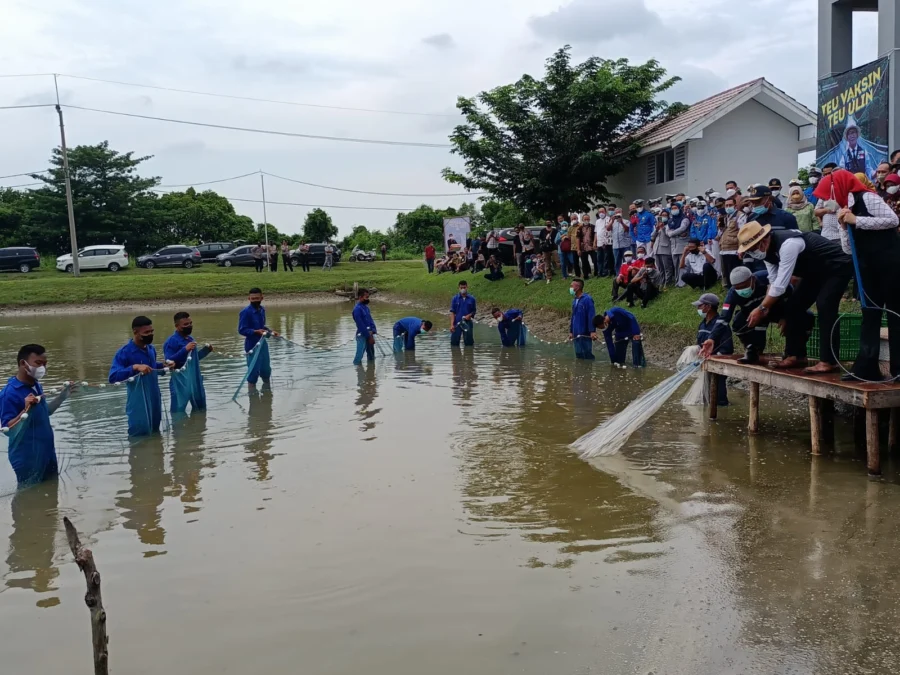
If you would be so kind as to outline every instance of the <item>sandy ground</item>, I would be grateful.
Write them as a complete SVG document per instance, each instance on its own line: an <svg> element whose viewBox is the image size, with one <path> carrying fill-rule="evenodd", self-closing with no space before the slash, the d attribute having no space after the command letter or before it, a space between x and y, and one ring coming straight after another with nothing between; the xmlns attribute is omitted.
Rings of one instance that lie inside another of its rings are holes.
<svg viewBox="0 0 900 675"><path fill-rule="evenodd" d="M247 304L247 297L229 297L227 298L198 298L160 301L144 300L104 302L77 304L45 305L31 308L16 308L0 309L0 316L69 315L105 313L122 313L187 310L202 308L240 308ZM265 299L265 304L270 307L283 306L309 306L347 303L348 299L331 293L304 293L292 295L274 295Z"/></svg>

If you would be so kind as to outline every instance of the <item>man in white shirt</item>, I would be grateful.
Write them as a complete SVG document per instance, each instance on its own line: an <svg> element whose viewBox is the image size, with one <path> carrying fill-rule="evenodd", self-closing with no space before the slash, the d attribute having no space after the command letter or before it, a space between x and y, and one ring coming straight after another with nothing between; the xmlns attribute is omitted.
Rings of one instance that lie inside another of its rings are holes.
<svg viewBox="0 0 900 675"><path fill-rule="evenodd" d="M786 302L784 309L785 359L769 365L777 369L799 368L808 365L806 348L808 323L805 312L815 303L817 308L820 339L818 364L803 371L808 374L824 374L836 371L840 349L840 331L837 326L840 302L853 272L852 259L842 251L838 243L826 239L819 234L795 230L775 229L751 220L739 232L739 252L749 259L765 262L769 279L769 288L765 299L748 317L747 326L752 329L756 327L778 302ZM801 278L788 299L784 297L793 277Z"/></svg>
<svg viewBox="0 0 900 675"><path fill-rule="evenodd" d="M613 272L614 262L612 259L612 246L611 233L607 230L608 220L607 211L605 207L600 207L597 212L595 228L595 243L597 260L596 271L596 275L602 277L609 277Z"/></svg>
<svg viewBox="0 0 900 675"><path fill-rule="evenodd" d="M706 249L704 243L693 238L683 252L680 264L681 280L692 288L699 288L708 289L714 285L718 277L717 273L713 265L715 260Z"/></svg>

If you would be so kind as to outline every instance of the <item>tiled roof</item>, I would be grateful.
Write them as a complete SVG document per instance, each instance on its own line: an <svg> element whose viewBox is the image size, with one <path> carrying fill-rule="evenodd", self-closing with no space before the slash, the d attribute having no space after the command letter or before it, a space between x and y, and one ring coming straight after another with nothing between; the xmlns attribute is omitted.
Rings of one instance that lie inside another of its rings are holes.
<svg viewBox="0 0 900 675"><path fill-rule="evenodd" d="M635 140L643 146L650 146L668 140L692 126L707 116L714 113L720 108L728 104L746 91L762 82L762 77L727 90L691 105L685 112L671 119L655 122L638 132Z"/></svg>

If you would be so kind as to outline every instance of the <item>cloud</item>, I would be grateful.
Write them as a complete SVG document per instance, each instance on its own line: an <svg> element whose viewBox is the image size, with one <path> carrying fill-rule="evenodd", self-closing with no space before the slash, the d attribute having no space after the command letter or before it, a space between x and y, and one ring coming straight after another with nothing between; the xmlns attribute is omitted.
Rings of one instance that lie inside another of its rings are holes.
<svg viewBox="0 0 900 675"><path fill-rule="evenodd" d="M455 42L452 36L448 33L440 33L428 36L422 39L423 43L441 50L451 49L455 46Z"/></svg>
<svg viewBox="0 0 900 675"><path fill-rule="evenodd" d="M378 62L372 59L356 59L332 56L325 53L291 53L268 56L260 55L251 56L241 53L231 59L230 66L235 71L274 78L295 77L330 79L346 79L380 77L388 77L397 73L392 65Z"/></svg>
<svg viewBox="0 0 900 675"><path fill-rule="evenodd" d="M563 6L550 13L531 17L527 23L532 31L539 36L550 41L564 41L571 44L595 44L634 34L652 32L663 26L659 15L649 10L643 0L574 0L568 4Z"/></svg>

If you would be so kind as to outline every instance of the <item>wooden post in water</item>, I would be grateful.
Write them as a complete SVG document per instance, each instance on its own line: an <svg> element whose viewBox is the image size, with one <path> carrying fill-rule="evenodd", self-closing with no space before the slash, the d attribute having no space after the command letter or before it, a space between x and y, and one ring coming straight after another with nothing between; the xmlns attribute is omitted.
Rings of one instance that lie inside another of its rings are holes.
<svg viewBox="0 0 900 675"><path fill-rule="evenodd" d="M352 295L351 302L356 302L357 298L358 298L359 286L359 282L354 282L353 285Z"/></svg>
<svg viewBox="0 0 900 675"><path fill-rule="evenodd" d="M760 392L760 385L756 382L750 382L750 396L748 429L750 434L755 434L759 432L759 427L760 421L759 414Z"/></svg>
<svg viewBox="0 0 900 675"><path fill-rule="evenodd" d="M820 401L822 420L822 434L823 442L831 446L834 444L834 431L835 405L833 400L829 399L821 399Z"/></svg>
<svg viewBox="0 0 900 675"><path fill-rule="evenodd" d="M877 478L881 476L880 459L878 413L878 409L865 409L866 429L866 443L868 474L870 478Z"/></svg>
<svg viewBox="0 0 900 675"><path fill-rule="evenodd" d="M894 453L900 448L900 420L900 409L896 408L891 408L889 418L889 429L888 448L889 452Z"/></svg>
<svg viewBox="0 0 900 675"><path fill-rule="evenodd" d="M100 575L95 566L91 550L83 547L81 543L77 532L70 520L64 516L64 524L69 545L79 569L83 572L87 586L85 602L90 611L92 631L94 670L95 675L108 675L108 638L106 630L106 614L102 603Z"/></svg>
<svg viewBox="0 0 900 675"><path fill-rule="evenodd" d="M811 445L811 451L813 455L819 455L823 454L822 449L823 425L821 399L809 394L808 399L810 419Z"/></svg>
<svg viewBox="0 0 900 675"><path fill-rule="evenodd" d="M710 378L709 383L709 395L710 399L709 404L709 419L714 422L717 418L718 398L718 377L710 372L705 375Z"/></svg>

